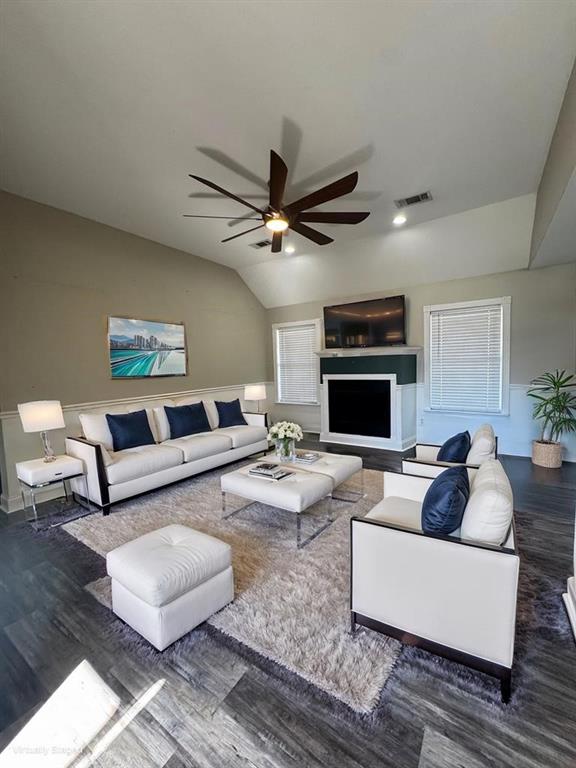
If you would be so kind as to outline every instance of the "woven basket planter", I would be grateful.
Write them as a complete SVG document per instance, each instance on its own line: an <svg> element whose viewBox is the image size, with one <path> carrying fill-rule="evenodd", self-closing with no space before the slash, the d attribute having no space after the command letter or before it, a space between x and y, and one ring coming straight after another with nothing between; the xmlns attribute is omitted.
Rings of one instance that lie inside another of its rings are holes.
<svg viewBox="0 0 576 768"><path fill-rule="evenodd" d="M532 463L546 468L560 468L562 465L562 444L554 442L548 443L535 440L532 443Z"/></svg>

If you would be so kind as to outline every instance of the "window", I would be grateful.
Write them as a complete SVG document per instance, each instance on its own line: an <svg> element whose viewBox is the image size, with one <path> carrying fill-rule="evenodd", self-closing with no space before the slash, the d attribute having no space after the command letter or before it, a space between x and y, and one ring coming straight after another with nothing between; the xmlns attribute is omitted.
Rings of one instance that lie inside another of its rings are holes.
<svg viewBox="0 0 576 768"><path fill-rule="evenodd" d="M424 307L426 371L426 406L428 410L504 414L508 412L509 389L509 353L510 297Z"/></svg>
<svg viewBox="0 0 576 768"><path fill-rule="evenodd" d="M320 325L318 320L280 324L273 326L274 342L274 352L276 379L277 401L281 403L300 404L318 404L319 372L319 360L316 353L319 349Z"/></svg>

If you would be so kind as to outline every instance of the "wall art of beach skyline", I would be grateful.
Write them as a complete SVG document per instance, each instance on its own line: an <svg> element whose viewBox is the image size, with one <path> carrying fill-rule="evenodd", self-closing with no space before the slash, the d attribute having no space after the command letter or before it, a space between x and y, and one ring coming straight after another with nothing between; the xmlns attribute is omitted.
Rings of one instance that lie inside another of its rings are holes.
<svg viewBox="0 0 576 768"><path fill-rule="evenodd" d="M184 324L178 323L169 323L117 317L108 317L108 338L110 366L112 378L133 378L167 376L184 376L187 372L187 362Z"/></svg>

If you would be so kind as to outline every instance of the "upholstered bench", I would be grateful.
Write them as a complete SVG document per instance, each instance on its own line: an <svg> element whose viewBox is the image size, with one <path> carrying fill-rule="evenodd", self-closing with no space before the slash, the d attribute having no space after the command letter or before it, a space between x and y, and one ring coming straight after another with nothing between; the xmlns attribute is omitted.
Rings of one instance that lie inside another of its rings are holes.
<svg viewBox="0 0 576 768"><path fill-rule="evenodd" d="M233 600L234 588L230 546L222 541L182 525L170 525L144 535L113 550L106 556L107 571L112 580L112 605L114 613L118 616L159 650L163 650Z"/></svg>

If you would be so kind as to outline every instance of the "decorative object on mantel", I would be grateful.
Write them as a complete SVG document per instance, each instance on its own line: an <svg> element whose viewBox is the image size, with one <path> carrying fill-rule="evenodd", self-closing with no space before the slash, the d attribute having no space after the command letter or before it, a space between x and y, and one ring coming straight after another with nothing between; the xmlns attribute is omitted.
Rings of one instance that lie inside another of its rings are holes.
<svg viewBox="0 0 576 768"><path fill-rule="evenodd" d="M39 432L42 440L44 455L44 462L51 462L55 461L54 453L47 432L52 430L65 428L65 424L60 401L33 401L22 404L18 404L18 409L23 429L27 433Z"/></svg>
<svg viewBox="0 0 576 768"><path fill-rule="evenodd" d="M187 375L187 357L184 323L170 323L119 317L108 317L108 341L111 375L113 379L182 376Z"/></svg>
<svg viewBox="0 0 576 768"><path fill-rule="evenodd" d="M260 413L260 402L266 399L266 386L263 384L252 384L250 385L246 385L244 389L244 400L250 402L254 401L257 402L257 412Z"/></svg>
<svg viewBox="0 0 576 768"><path fill-rule="evenodd" d="M282 251L282 236L290 229L319 245L327 245L334 240L303 222L334 224L358 224L369 216L369 212L313 211L307 210L351 193L357 185L359 175L356 171L301 198L288 204L284 203L285 188L289 170L282 158L275 152L270 150L269 203L263 210L208 180L190 173L190 177L213 189L217 192L240 203L253 211L257 216L252 218L241 217L246 221L257 221L261 223L238 234L225 238L221 242L227 242L264 227L272 234L271 252L278 253ZM193 214L184 214L185 217L238 220L239 216L208 216Z"/></svg>
<svg viewBox="0 0 576 768"><path fill-rule="evenodd" d="M562 444L559 438L565 433L576 432L576 375L557 370L553 373L545 373L533 380L527 394L536 401L533 408L533 417L542 423L541 437L532 443L532 462L537 465L548 468L559 468L562 464Z"/></svg>
<svg viewBox="0 0 576 768"><path fill-rule="evenodd" d="M276 456L281 461L294 461L296 455L295 448L295 443L303 439L303 433L301 427L295 423L283 421L275 424L270 428L268 435L268 440L273 441L276 447Z"/></svg>

